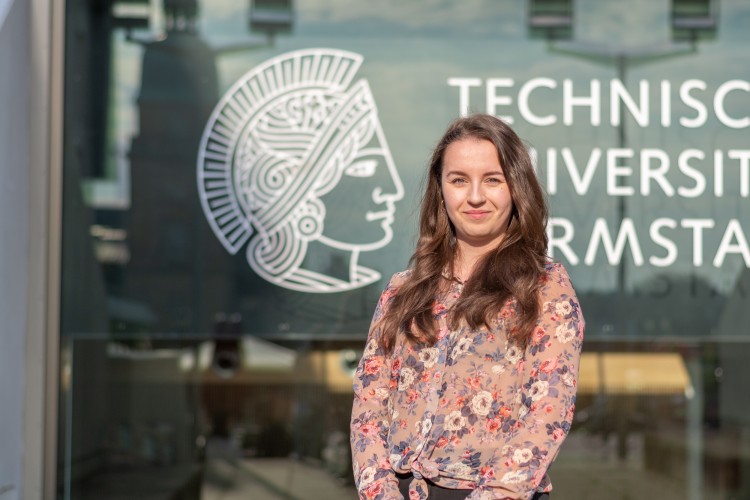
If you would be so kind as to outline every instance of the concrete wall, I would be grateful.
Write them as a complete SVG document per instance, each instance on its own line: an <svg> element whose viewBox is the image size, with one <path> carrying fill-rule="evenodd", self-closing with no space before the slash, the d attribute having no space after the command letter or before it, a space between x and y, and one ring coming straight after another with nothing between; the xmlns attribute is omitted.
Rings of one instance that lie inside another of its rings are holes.
<svg viewBox="0 0 750 500"><path fill-rule="evenodd" d="M28 286L27 277L29 232L28 202L29 184L29 57L29 5L24 1L0 0L0 91L0 185L0 346L0 450L0 500L23 499L22 489L24 446L24 385L25 356L28 303Z"/></svg>

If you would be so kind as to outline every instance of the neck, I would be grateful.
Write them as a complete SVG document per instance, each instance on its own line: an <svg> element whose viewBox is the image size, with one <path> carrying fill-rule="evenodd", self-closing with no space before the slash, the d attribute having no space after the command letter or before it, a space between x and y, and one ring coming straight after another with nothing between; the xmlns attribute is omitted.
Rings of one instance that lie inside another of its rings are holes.
<svg viewBox="0 0 750 500"><path fill-rule="evenodd" d="M458 240L458 251L456 256L456 260L454 264L453 274L458 278L465 281L470 278L478 261L491 250L497 247L497 243L482 245L474 245Z"/></svg>

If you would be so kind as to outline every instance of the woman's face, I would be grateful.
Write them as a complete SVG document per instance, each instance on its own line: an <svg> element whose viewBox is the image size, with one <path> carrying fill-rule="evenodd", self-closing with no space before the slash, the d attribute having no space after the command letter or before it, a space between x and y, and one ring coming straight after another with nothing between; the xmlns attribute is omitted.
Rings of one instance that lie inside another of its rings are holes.
<svg viewBox="0 0 750 500"><path fill-rule="evenodd" d="M505 234L511 217L513 202L511 195L495 145L486 139L466 138L451 143L446 149L443 155L441 181L441 188L448 216L454 227L458 243L486 251L499 245Z"/></svg>

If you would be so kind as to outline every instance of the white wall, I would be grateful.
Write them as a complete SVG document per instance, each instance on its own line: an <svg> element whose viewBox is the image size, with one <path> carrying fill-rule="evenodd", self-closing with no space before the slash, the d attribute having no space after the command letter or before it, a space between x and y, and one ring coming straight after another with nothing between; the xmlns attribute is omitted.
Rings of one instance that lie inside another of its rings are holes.
<svg viewBox="0 0 750 500"><path fill-rule="evenodd" d="M1 29L12 4L14 0L0 0L0 29Z"/></svg>
<svg viewBox="0 0 750 500"><path fill-rule="evenodd" d="M29 150L28 88L29 84L29 3L0 0L0 99L0 347L0 434L0 500L21 499L22 466L24 453L23 444L24 372L27 301L28 230Z"/></svg>

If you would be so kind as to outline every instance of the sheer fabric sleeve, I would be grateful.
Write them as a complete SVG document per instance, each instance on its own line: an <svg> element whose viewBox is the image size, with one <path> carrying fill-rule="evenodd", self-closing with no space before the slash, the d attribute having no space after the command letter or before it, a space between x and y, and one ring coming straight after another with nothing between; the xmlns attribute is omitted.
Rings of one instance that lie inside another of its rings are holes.
<svg viewBox="0 0 750 500"><path fill-rule="evenodd" d="M375 310L363 355L355 373L353 386L354 396L350 428L351 432L350 437L352 451L353 471L359 499L390 500L403 498L398 488L398 481L388 459L387 440L390 424L389 398L395 382L391 375L391 360L380 345L381 328L380 323L395 290L394 283L398 277L394 276L382 294Z"/></svg>
<svg viewBox="0 0 750 500"><path fill-rule="evenodd" d="M541 314L523 358L518 367L521 379L517 400L519 410L515 420L509 421L509 430L498 446L476 489L468 498L472 500L505 499L530 499L537 490L547 490L548 484L541 485L549 466L555 457L571 426L574 411L579 363L584 331L584 321L578 301L565 269L556 263L549 273L541 294Z"/></svg>

